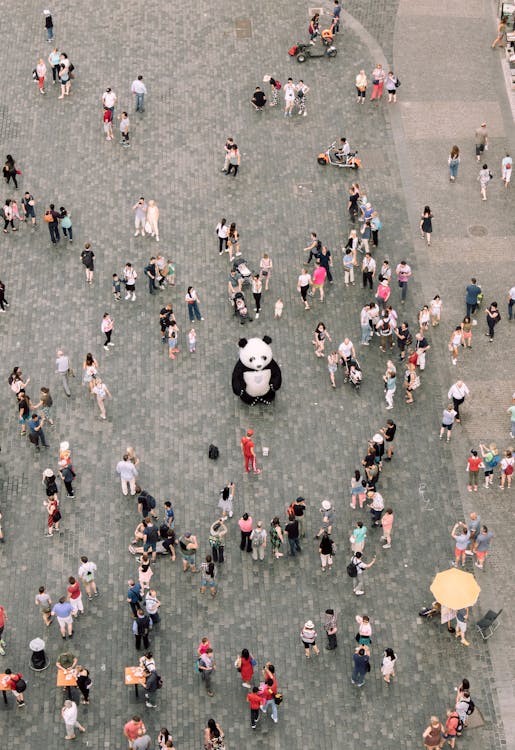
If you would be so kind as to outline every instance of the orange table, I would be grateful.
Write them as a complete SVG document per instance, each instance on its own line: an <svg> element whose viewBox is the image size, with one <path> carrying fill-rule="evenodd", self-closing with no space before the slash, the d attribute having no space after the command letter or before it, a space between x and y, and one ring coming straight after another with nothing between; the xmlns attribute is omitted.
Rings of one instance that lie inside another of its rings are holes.
<svg viewBox="0 0 515 750"><path fill-rule="evenodd" d="M76 671L71 669L64 670L58 669L57 672L57 686L65 688L67 689L68 700L72 700L71 687L77 686Z"/></svg>
<svg viewBox="0 0 515 750"><path fill-rule="evenodd" d="M11 686L10 688L9 682L12 676L4 673L0 673L0 689L3 694L4 703L7 704L7 691L11 691Z"/></svg>
<svg viewBox="0 0 515 750"><path fill-rule="evenodd" d="M145 685L144 669L140 666L125 667L125 685L134 685L136 697L138 697L138 685Z"/></svg>

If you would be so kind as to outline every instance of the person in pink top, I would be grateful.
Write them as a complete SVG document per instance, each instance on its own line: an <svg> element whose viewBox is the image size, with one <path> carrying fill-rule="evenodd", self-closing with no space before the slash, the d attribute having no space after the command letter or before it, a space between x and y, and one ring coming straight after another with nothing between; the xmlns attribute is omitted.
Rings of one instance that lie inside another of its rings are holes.
<svg viewBox="0 0 515 750"><path fill-rule="evenodd" d="M245 512L239 520L238 523L241 533L240 549L243 551L252 552L252 545L250 537L253 527L253 519L249 514Z"/></svg>
<svg viewBox="0 0 515 750"><path fill-rule="evenodd" d="M315 297L317 289L320 291L320 300L323 301L324 297L324 286L327 275L327 271L324 267L320 265L320 261L317 257L316 262L316 266L313 272L312 277L312 291L311 295Z"/></svg>
<svg viewBox="0 0 515 750"><path fill-rule="evenodd" d="M384 549L391 549L391 543L392 529L394 520L394 516L392 508L387 508L384 513L381 519L381 524L383 532L383 537L382 535L381 540L386 542L382 545Z"/></svg>

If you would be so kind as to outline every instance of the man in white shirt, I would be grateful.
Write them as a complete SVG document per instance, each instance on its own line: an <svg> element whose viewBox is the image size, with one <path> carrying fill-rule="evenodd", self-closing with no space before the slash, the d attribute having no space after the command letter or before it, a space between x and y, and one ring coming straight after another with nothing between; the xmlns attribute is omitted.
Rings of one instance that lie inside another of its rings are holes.
<svg viewBox="0 0 515 750"><path fill-rule="evenodd" d="M455 422L461 422L460 416L459 407L464 402L465 398L470 392L467 386L463 381L459 380L454 384L450 387L448 394L448 399L452 398L454 410L456 411L456 415Z"/></svg>
<svg viewBox="0 0 515 750"><path fill-rule="evenodd" d="M114 121L114 106L117 100L117 96L112 90L111 88L107 88L105 92L104 92L102 96L102 100L103 106L111 111L112 115L112 121Z"/></svg>
<svg viewBox="0 0 515 750"><path fill-rule="evenodd" d="M60 349L57 353L57 358L55 363L56 369L56 373L61 377L63 388L67 397L71 397L71 394L69 386L68 377L69 367L70 369L69 359Z"/></svg>
<svg viewBox="0 0 515 750"><path fill-rule="evenodd" d="M347 336L339 346L338 351L348 372L350 360L356 358L356 354L354 346L351 340Z"/></svg>
<svg viewBox="0 0 515 750"><path fill-rule="evenodd" d="M136 105L135 112L144 112L144 97L147 92L146 86L143 82L143 76L139 75L133 82L131 87L131 91L136 97Z"/></svg>
<svg viewBox="0 0 515 750"><path fill-rule="evenodd" d="M124 454L123 459L119 461L116 467L116 470L121 479L122 492L126 497L130 486L130 493L133 497L136 493L136 479L138 476L138 472L134 464L129 459L128 454Z"/></svg>
<svg viewBox="0 0 515 750"><path fill-rule="evenodd" d="M513 307L515 304L515 285L509 290L508 297L508 319L511 320L513 319Z"/></svg>

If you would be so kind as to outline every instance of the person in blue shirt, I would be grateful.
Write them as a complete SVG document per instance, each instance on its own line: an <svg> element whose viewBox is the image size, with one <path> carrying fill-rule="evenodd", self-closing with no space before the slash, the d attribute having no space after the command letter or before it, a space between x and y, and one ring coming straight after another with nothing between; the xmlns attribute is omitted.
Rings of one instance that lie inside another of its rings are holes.
<svg viewBox="0 0 515 750"><path fill-rule="evenodd" d="M365 676L368 670L369 658L370 651L367 645L361 645L360 644L353 655L353 667L351 680L352 684L361 687L364 685L365 680Z"/></svg>
<svg viewBox="0 0 515 750"><path fill-rule="evenodd" d="M28 423L29 431L29 439L31 443L35 445L35 449L38 453L40 450L39 443L40 439L43 447L48 448L48 447L43 429L44 417L39 417L38 413L33 413Z"/></svg>
<svg viewBox="0 0 515 750"><path fill-rule="evenodd" d="M331 31L334 33L338 33L339 31L340 17L342 8L339 0L334 0L333 14L332 17Z"/></svg>
<svg viewBox="0 0 515 750"><path fill-rule="evenodd" d="M466 288L466 316L471 317L474 313L478 305L478 297L482 292L481 288L477 283L476 278L471 278L471 282Z"/></svg>
<svg viewBox="0 0 515 750"><path fill-rule="evenodd" d="M127 601L129 604L134 617L136 619L140 602L142 597L141 594L141 586L139 582L135 582L134 579L129 579L128 584Z"/></svg>

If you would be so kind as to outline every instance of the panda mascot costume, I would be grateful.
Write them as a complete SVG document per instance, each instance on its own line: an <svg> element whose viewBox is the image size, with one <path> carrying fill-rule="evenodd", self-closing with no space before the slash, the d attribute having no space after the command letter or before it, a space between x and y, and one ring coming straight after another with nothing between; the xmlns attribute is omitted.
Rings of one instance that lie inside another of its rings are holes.
<svg viewBox="0 0 515 750"><path fill-rule="evenodd" d="M238 343L240 348L239 359L234 368L232 376L232 386L234 394L240 397L243 402L249 405L263 404L268 405L275 399L276 392L281 387L282 379L280 367L274 359L270 344L272 340L268 335L262 338L240 339Z"/></svg>

